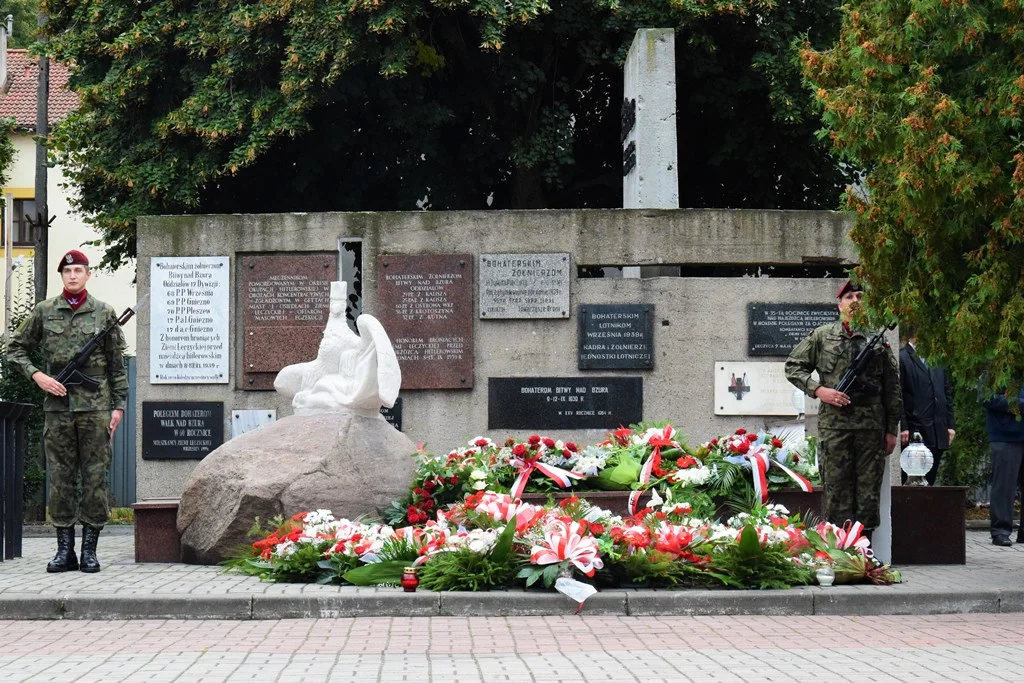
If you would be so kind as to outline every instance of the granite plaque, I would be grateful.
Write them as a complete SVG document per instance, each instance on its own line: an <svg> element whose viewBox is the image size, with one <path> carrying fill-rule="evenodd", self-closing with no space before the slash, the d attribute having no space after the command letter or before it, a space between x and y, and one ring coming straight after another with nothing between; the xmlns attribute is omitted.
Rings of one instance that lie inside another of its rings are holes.
<svg viewBox="0 0 1024 683"><path fill-rule="evenodd" d="M377 285L378 317L391 339L402 373L402 389L472 388L473 382L472 254L433 255L428 253L378 256Z"/></svg>
<svg viewBox="0 0 1024 683"><path fill-rule="evenodd" d="M144 401L142 405L142 456L143 460L166 459L201 459L223 443L224 429L224 406L222 402L164 401Z"/></svg>
<svg viewBox="0 0 1024 683"><path fill-rule="evenodd" d="M481 319L548 318L569 318L569 290L571 259L569 253L542 253L538 254L481 254L479 280L479 314Z"/></svg>
<svg viewBox="0 0 1024 683"><path fill-rule="evenodd" d="M273 390L273 382L278 372L287 365L314 360L316 356L329 313L330 282L337 278L338 252L307 252L280 254L265 253L240 255L238 259L239 301L242 313L243 338L242 345L243 369L237 387L246 390Z"/></svg>
<svg viewBox="0 0 1024 683"><path fill-rule="evenodd" d="M715 397L715 415L724 415L795 416L805 412L804 394L793 386L785 377L784 362L745 361L735 362L717 361L715 365L714 393Z"/></svg>
<svg viewBox="0 0 1024 683"><path fill-rule="evenodd" d="M651 369L653 365L653 305L598 305L588 304L579 306L578 357L578 369Z"/></svg>
<svg viewBox="0 0 1024 683"><path fill-rule="evenodd" d="M835 304L769 303L749 303L748 308L748 353L752 356L787 356L794 347L816 328L824 324L833 322L838 319L838 310Z"/></svg>
<svg viewBox="0 0 1024 683"><path fill-rule="evenodd" d="M201 256L197 257L152 257L151 269L150 384L220 384L229 382L229 318L229 257Z"/></svg>
<svg viewBox="0 0 1024 683"><path fill-rule="evenodd" d="M399 396L396 400L395 404L392 408L388 408L385 406L381 406L380 413L384 416L385 420L397 430L402 432L402 405L403 399Z"/></svg>
<svg viewBox="0 0 1024 683"><path fill-rule="evenodd" d="M643 379L638 377L573 377L551 378L514 377L510 378L490 378L488 390L488 429L611 429L643 420Z"/></svg>

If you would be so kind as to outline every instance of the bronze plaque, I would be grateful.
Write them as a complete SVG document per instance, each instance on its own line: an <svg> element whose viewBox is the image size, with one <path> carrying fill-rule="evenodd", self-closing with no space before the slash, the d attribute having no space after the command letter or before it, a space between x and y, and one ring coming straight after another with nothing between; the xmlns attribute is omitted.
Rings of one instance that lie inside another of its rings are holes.
<svg viewBox="0 0 1024 683"><path fill-rule="evenodd" d="M243 369L239 379L239 388L246 390L273 390L273 382L278 372L287 365L313 360L316 356L329 313L330 283L337 278L337 252L306 252L302 253L267 253L240 255L238 259L239 303L242 311Z"/></svg>
<svg viewBox="0 0 1024 683"><path fill-rule="evenodd" d="M472 254L437 255L416 254L412 255L390 255L378 257L377 288L379 319L390 337L402 370L402 389L472 388L473 384L473 323Z"/></svg>

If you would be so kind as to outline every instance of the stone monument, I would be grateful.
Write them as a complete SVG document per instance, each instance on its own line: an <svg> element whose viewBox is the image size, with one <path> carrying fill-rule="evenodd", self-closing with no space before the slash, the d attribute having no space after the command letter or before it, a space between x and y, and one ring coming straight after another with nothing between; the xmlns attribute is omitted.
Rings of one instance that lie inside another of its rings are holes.
<svg viewBox="0 0 1024 683"><path fill-rule="evenodd" d="M232 439L208 455L193 471L182 495L177 519L185 562L217 563L248 542L246 534L257 517L263 520L313 509L330 509L338 517L353 518L384 509L408 490L414 473L414 442L392 427L380 413L381 406L393 407L401 384L401 371L387 334L376 318L363 314L356 321L359 336L350 330L345 321L346 288L343 282L331 283L330 316L315 360L284 367L275 380L275 389L291 398L295 414Z"/></svg>

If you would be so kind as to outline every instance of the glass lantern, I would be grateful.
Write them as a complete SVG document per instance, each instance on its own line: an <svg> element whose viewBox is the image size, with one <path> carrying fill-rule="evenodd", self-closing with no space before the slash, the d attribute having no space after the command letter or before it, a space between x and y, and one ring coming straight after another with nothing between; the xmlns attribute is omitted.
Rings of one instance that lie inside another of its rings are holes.
<svg viewBox="0 0 1024 683"><path fill-rule="evenodd" d="M907 486L928 486L925 476L930 470L933 463L933 457L931 452L924 444L920 433L914 432L911 441L901 453L900 458L901 469L908 475Z"/></svg>

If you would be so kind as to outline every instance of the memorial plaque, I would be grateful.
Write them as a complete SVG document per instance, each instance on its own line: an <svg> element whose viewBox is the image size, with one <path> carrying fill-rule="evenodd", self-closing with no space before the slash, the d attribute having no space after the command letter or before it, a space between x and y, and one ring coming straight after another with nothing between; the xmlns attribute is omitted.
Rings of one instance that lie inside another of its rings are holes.
<svg viewBox="0 0 1024 683"><path fill-rule="evenodd" d="M378 256L377 285L378 318L389 335L402 371L402 389L472 388L473 384L472 256L468 254L435 255L427 254Z"/></svg>
<svg viewBox="0 0 1024 683"><path fill-rule="evenodd" d="M653 365L653 305L598 305L588 304L579 306L578 359L578 369L651 369Z"/></svg>
<svg viewBox="0 0 1024 683"><path fill-rule="evenodd" d="M552 318L569 318L569 290L571 259L569 253L535 254L480 254L479 292L479 314L481 319Z"/></svg>
<svg viewBox="0 0 1024 683"><path fill-rule="evenodd" d="M144 401L142 405L142 456L143 460L166 459L201 459L223 443L224 429L224 406L222 402L164 401Z"/></svg>
<svg viewBox="0 0 1024 683"><path fill-rule="evenodd" d="M276 422L277 417L277 413L276 409L249 409L245 410L232 410L231 433L231 438L235 438L249 431L251 431L263 425Z"/></svg>
<svg viewBox="0 0 1024 683"><path fill-rule="evenodd" d="M824 324L833 322L838 319L838 308L833 304L769 303L749 303L748 308L748 353L752 356L788 356L791 350L813 330Z"/></svg>
<svg viewBox="0 0 1024 683"><path fill-rule="evenodd" d="M489 378L488 429L611 429L643 420L643 379L638 377L551 377Z"/></svg>
<svg viewBox="0 0 1024 683"><path fill-rule="evenodd" d="M399 431L402 431L402 405L403 399L399 396L396 400L395 404L392 408L388 408L385 406L381 406L380 412L384 417L386 421Z"/></svg>
<svg viewBox="0 0 1024 683"><path fill-rule="evenodd" d="M794 416L805 412L804 394L793 386L785 377L785 362L742 361L734 362L716 361L715 366L714 393L716 415L727 415Z"/></svg>
<svg viewBox="0 0 1024 683"><path fill-rule="evenodd" d="M329 314L330 282L337 278L338 252L308 252L280 254L247 254L238 256L239 302L242 312L243 336L243 371L237 386L245 390L272 390L276 374L286 365L315 360Z"/></svg>
<svg viewBox="0 0 1024 683"><path fill-rule="evenodd" d="M217 384L229 382L229 318L229 257L152 257L151 269L150 384Z"/></svg>

